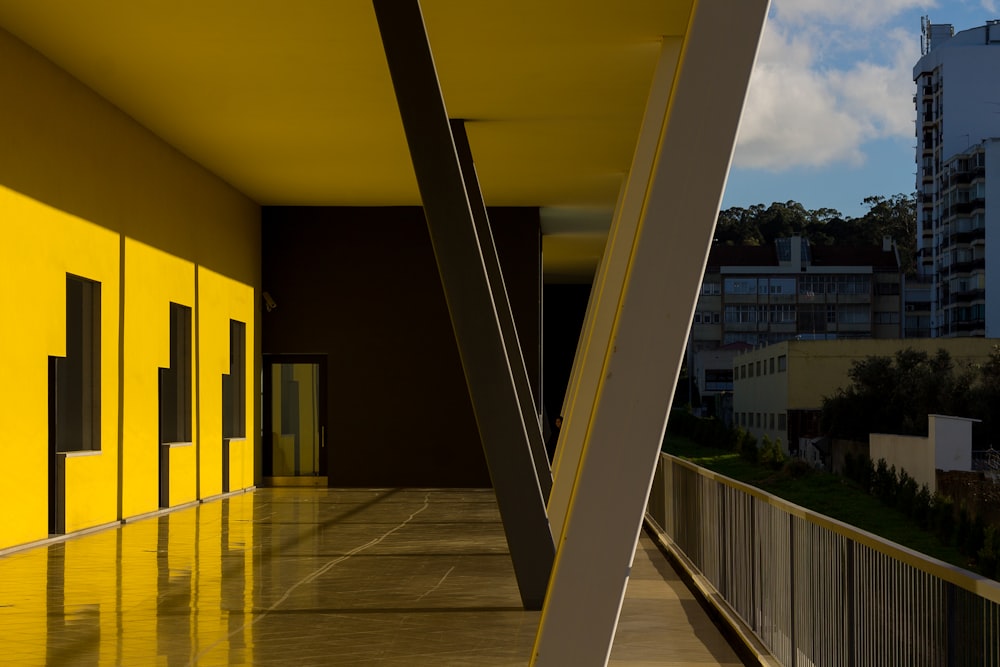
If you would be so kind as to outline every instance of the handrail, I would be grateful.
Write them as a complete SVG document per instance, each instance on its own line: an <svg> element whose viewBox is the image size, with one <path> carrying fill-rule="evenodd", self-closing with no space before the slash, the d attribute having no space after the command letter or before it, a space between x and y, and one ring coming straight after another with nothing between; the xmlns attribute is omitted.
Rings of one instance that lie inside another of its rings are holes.
<svg viewBox="0 0 1000 667"><path fill-rule="evenodd" d="M664 452L662 456L705 477L740 490L792 515L829 530L927 573L947 581L1000 605L1000 583L967 570L939 560L835 519L800 506L766 492L756 487L725 476Z"/></svg>
<svg viewBox="0 0 1000 667"><path fill-rule="evenodd" d="M673 456L662 453L654 478L646 516L669 540L668 548L681 554L686 562L716 593L782 664L863 665L943 665L979 664L1000 667L1000 583L920 553Z"/></svg>

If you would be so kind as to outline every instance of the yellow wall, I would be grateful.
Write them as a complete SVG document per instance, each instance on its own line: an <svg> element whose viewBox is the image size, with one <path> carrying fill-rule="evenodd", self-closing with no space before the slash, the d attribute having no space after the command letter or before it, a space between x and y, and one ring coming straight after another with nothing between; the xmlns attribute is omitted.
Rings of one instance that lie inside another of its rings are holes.
<svg viewBox="0 0 1000 667"><path fill-rule="evenodd" d="M170 366L170 302L195 308L195 264L130 239L125 240L125 300L123 409L123 479L122 513L127 517L159 509L159 369ZM182 482L183 471L175 470L171 460L171 505L195 500L194 484L189 484L191 491L178 498L173 486ZM172 448L171 458L183 458L187 453L193 473L193 451L189 454L182 448ZM192 368L191 378L196 378Z"/></svg>
<svg viewBox="0 0 1000 667"><path fill-rule="evenodd" d="M213 361L223 339L228 354L228 321L231 316L247 323L247 442L240 446L235 489L252 485L259 407L252 398L258 386L255 299L260 283L260 208L16 39L0 29L0 272L5 290L4 314L0 335L0 457L8 474L0 488L0 507L18 509L0 513L0 549L48 536L47 357L65 353L65 276L67 272L101 282L101 453L67 458L67 531L98 525L154 508L147 491L156 487L146 454L156 446L156 367L167 364L169 300L195 307L193 321L207 323L208 329L195 334L195 359L202 343ZM177 451L177 469L187 471L170 486L177 498L195 498L197 464L208 460L197 444ZM197 407L201 412L218 400L196 384ZM209 276L202 290L192 287L195 274ZM220 378L212 365L211 389ZM193 427L194 438L212 430L200 429ZM216 327L225 321L224 336ZM193 298L204 293L203 304Z"/></svg>
<svg viewBox="0 0 1000 667"><path fill-rule="evenodd" d="M100 455L67 459L67 530L110 522L117 516L118 391L119 284L118 235L39 203L0 186L0 219L5 236L0 246L0 284L4 285L4 324L0 328L0 379L0 457L7 473L0 487L0 507L9 508L0 514L0 548L44 538L48 533L48 356L65 356L66 273L101 282L101 394L108 399L102 403ZM84 478L92 480L91 489L83 489L75 482Z"/></svg>
<svg viewBox="0 0 1000 667"><path fill-rule="evenodd" d="M760 440L765 435L773 441L780 440L783 448L787 453L789 446L787 432L787 405L790 399L789 374L781 370L778 361L778 356L786 354L786 343L780 343L738 355L733 359L734 377L733 410L737 418L736 425L744 426L737 420L740 413L747 413L752 422L743 427ZM753 374L743 378L741 366L753 367ZM786 415L786 428L781 428L781 415ZM756 414L761 414L761 426L756 426ZM770 371L774 359L774 372ZM771 425L772 414L774 422L773 429ZM759 364L760 372L756 371Z"/></svg>
<svg viewBox="0 0 1000 667"><path fill-rule="evenodd" d="M197 326L198 336L200 390L198 399L200 419L199 434L200 449L199 458L199 496L204 499L223 492L222 393L222 375L230 373L230 319L246 323L246 397L248 409L246 415L245 439L231 441L229 491L252 487L254 466L253 445L255 431L253 416L255 389L255 355L251 352L256 348L254 330L255 294L252 288L207 269L199 267L198 274L199 313Z"/></svg>
<svg viewBox="0 0 1000 667"><path fill-rule="evenodd" d="M848 374L854 362L862 360L869 356L893 356L898 351L908 348L934 355L940 349L946 349L955 363L980 363L986 360L997 341L983 338L939 339L924 339L808 341L790 341L781 345L787 345L789 369L788 409L821 409L823 396L833 396L837 389L848 386L850 382Z"/></svg>

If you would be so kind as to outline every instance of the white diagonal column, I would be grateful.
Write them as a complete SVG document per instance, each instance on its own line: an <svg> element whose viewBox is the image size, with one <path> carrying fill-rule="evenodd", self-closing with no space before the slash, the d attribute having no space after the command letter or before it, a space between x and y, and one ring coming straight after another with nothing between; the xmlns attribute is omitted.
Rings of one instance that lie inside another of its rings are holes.
<svg viewBox="0 0 1000 667"><path fill-rule="evenodd" d="M595 277L568 385L562 413L564 419L553 463L553 488L548 501L548 513L554 541L559 543L602 371L606 346L593 342L610 340L617 310L607 306L607 299L617 304L628 268L640 216L653 166L682 44L681 37L667 37L663 41L632 165L618 201L605 249Z"/></svg>
<svg viewBox="0 0 1000 667"><path fill-rule="evenodd" d="M599 291L592 316L595 334L581 345L588 357L578 373L582 379L594 363L601 367L589 416L577 409L574 419L588 419L560 534L553 570L532 657L534 665L604 665L609 656L668 413L728 171L742 107L768 4L767 0L697 0L683 45L658 144L622 282L614 286L609 280ZM610 316L613 321L609 337L598 339L597 323ZM564 482L565 466L560 462L552 497ZM629 243L628 239L616 238L615 243Z"/></svg>

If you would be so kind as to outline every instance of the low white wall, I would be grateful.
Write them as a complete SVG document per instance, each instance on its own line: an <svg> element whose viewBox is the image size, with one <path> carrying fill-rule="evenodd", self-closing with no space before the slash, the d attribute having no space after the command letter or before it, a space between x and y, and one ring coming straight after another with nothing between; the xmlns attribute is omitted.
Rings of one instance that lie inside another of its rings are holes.
<svg viewBox="0 0 1000 667"><path fill-rule="evenodd" d="M953 470L968 471L972 469L972 424L979 420L938 415L929 415L929 434L935 449L935 465L937 469L945 471Z"/></svg>
<svg viewBox="0 0 1000 667"><path fill-rule="evenodd" d="M875 463L884 458L889 466L895 466L897 471L904 470L921 485L926 484L932 493L936 490L935 457L934 444L931 438L926 437L885 434L870 434L870 458Z"/></svg>

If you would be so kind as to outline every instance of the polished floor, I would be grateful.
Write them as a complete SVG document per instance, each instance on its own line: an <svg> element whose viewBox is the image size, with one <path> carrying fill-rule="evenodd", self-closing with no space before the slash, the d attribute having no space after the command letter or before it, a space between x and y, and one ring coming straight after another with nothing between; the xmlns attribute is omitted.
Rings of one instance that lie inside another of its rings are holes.
<svg viewBox="0 0 1000 667"><path fill-rule="evenodd" d="M0 555L0 665L524 665L528 663L540 613L522 610L493 494L487 490L335 490L302 488L257 490L51 544ZM642 536L611 659L611 665L737 665L742 664L655 546Z"/></svg>

